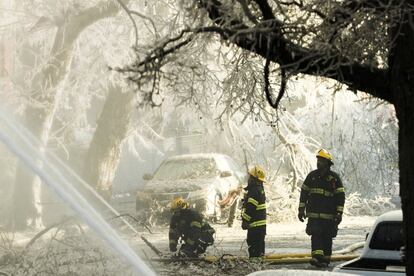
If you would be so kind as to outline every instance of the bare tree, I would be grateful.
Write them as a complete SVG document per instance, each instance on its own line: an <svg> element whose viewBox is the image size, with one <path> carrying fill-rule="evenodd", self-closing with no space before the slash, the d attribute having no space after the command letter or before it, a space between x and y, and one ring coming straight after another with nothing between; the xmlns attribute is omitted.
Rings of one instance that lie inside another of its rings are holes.
<svg viewBox="0 0 414 276"><path fill-rule="evenodd" d="M61 98L63 92L57 88L67 74L73 54L73 49L77 39L84 29L92 24L102 19L117 14L120 9L120 5L116 2L106 3L103 2L93 7L87 9L83 11L67 17L58 22L57 28L52 48L49 55L50 59L45 63L44 67L35 74L31 83L30 100L23 117L26 124L35 136L39 138L45 146L48 140L52 122L54 117L56 104ZM36 216L36 211L33 198L33 184L36 178L22 164L17 169L13 199L14 209L13 224L14 229L21 229L26 227L27 219Z"/></svg>
<svg viewBox="0 0 414 276"><path fill-rule="evenodd" d="M263 58L264 93L268 102L272 107L277 108L284 95L289 77L300 74L311 75L333 79L346 86L353 92L363 91L374 97L388 102L394 105L399 123L399 152L400 190L404 219L404 230L408 255L407 262L407 275L414 275L414 223L410 218L414 217L414 174L412 168L414 156L414 147L410 146L414 138L414 50L414 29L413 25L414 11L414 0L345 0L341 1L299 0L280 1L276 0L199 0L182 2L182 6L190 13L187 27L176 32L154 47L144 59L137 60L134 64L119 70L130 74L130 79L142 85L142 81L160 75L160 70L174 55L192 44L194 40L212 33L217 35L221 41L238 47ZM280 86L276 94L269 81L275 77L280 80ZM273 63L279 64L277 77L270 69Z"/></svg>

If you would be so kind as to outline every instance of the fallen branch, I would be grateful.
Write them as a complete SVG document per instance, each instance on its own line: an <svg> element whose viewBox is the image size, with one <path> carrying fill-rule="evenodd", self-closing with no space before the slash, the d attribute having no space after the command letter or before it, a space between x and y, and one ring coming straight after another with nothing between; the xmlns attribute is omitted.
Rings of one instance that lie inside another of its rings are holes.
<svg viewBox="0 0 414 276"><path fill-rule="evenodd" d="M52 229L63 224L64 224L73 219L73 217L69 217L71 218L66 218L63 220L59 222L52 224L39 232L31 239L25 247L24 250L28 250L30 246L32 246L36 241L37 240L42 236Z"/></svg>
<svg viewBox="0 0 414 276"><path fill-rule="evenodd" d="M143 236L141 236L141 238L145 243L145 244L153 250L157 255L161 257L162 256L162 252L158 249L150 242Z"/></svg>

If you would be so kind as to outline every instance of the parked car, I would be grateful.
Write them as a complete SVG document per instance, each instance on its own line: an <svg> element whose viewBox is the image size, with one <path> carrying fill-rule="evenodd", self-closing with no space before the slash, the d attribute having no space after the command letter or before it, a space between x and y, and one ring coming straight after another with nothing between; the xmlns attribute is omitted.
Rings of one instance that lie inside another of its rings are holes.
<svg viewBox="0 0 414 276"><path fill-rule="evenodd" d="M401 210L388 212L378 217L371 231L368 235L361 256L356 259L347 262L335 267L333 271L347 273L357 275L383 275L387 276L396 275L405 275L405 263L403 259L401 249L404 245L403 241L402 224L402 214Z"/></svg>
<svg viewBox="0 0 414 276"><path fill-rule="evenodd" d="M161 213L166 213L169 209L169 204L173 198L181 197L187 200L193 208L195 208L214 221L219 221L223 219L222 216L226 212L229 225L232 224L237 203L237 199L242 187L246 180L246 173L233 159L226 155L215 153L203 153L199 154L189 154L170 157L163 161L153 175L145 175L144 178L148 180L144 188L138 191L136 195L136 207L137 211L147 211Z"/></svg>

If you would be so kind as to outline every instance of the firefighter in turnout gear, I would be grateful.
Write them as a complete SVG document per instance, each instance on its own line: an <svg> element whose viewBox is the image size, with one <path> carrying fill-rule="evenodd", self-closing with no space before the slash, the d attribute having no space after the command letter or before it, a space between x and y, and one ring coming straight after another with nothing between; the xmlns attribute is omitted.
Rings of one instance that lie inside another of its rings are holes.
<svg viewBox="0 0 414 276"><path fill-rule="evenodd" d="M330 170L331 165L333 165L332 156L328 151L322 149L317 152L317 169L309 173L304 182L301 189L300 200L298 211L298 219L303 222L305 218L308 218L306 233L311 236L312 258L310 262L313 265L319 267L326 267L329 265L332 252L332 240L337 234L338 226L342 219L342 215L345 201L345 194L343 185L338 174Z"/></svg>
<svg viewBox="0 0 414 276"><path fill-rule="evenodd" d="M242 214L242 229L247 230L247 240L249 256L250 258L259 257L263 257L265 252L266 219L266 199L263 184L265 180L265 174L262 168L255 166L249 170L249 176L247 188L244 188L247 192L244 198Z"/></svg>
<svg viewBox="0 0 414 276"><path fill-rule="evenodd" d="M171 209L173 213L170 223L169 234L169 247L171 252L176 252L179 239L184 243L180 248L177 256L190 257L197 257L201 254L205 253L207 247L214 243L214 236L215 230L204 220L202 215L196 211L189 208L188 202L181 198L175 198L171 204Z"/></svg>

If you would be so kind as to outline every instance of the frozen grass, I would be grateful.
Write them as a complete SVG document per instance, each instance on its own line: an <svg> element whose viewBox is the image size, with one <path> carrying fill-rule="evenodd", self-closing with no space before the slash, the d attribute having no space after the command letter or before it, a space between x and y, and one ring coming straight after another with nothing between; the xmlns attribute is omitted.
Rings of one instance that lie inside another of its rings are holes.
<svg viewBox="0 0 414 276"><path fill-rule="evenodd" d="M40 236L33 232L18 233L14 234L8 233L1 233L3 243L0 250L1 254L0 261L0 271L6 275L117 275L121 270L123 275L135 275L132 267L128 265L116 254L105 245L102 240L97 237L94 232L83 226L75 224L69 224L57 227Z"/></svg>

